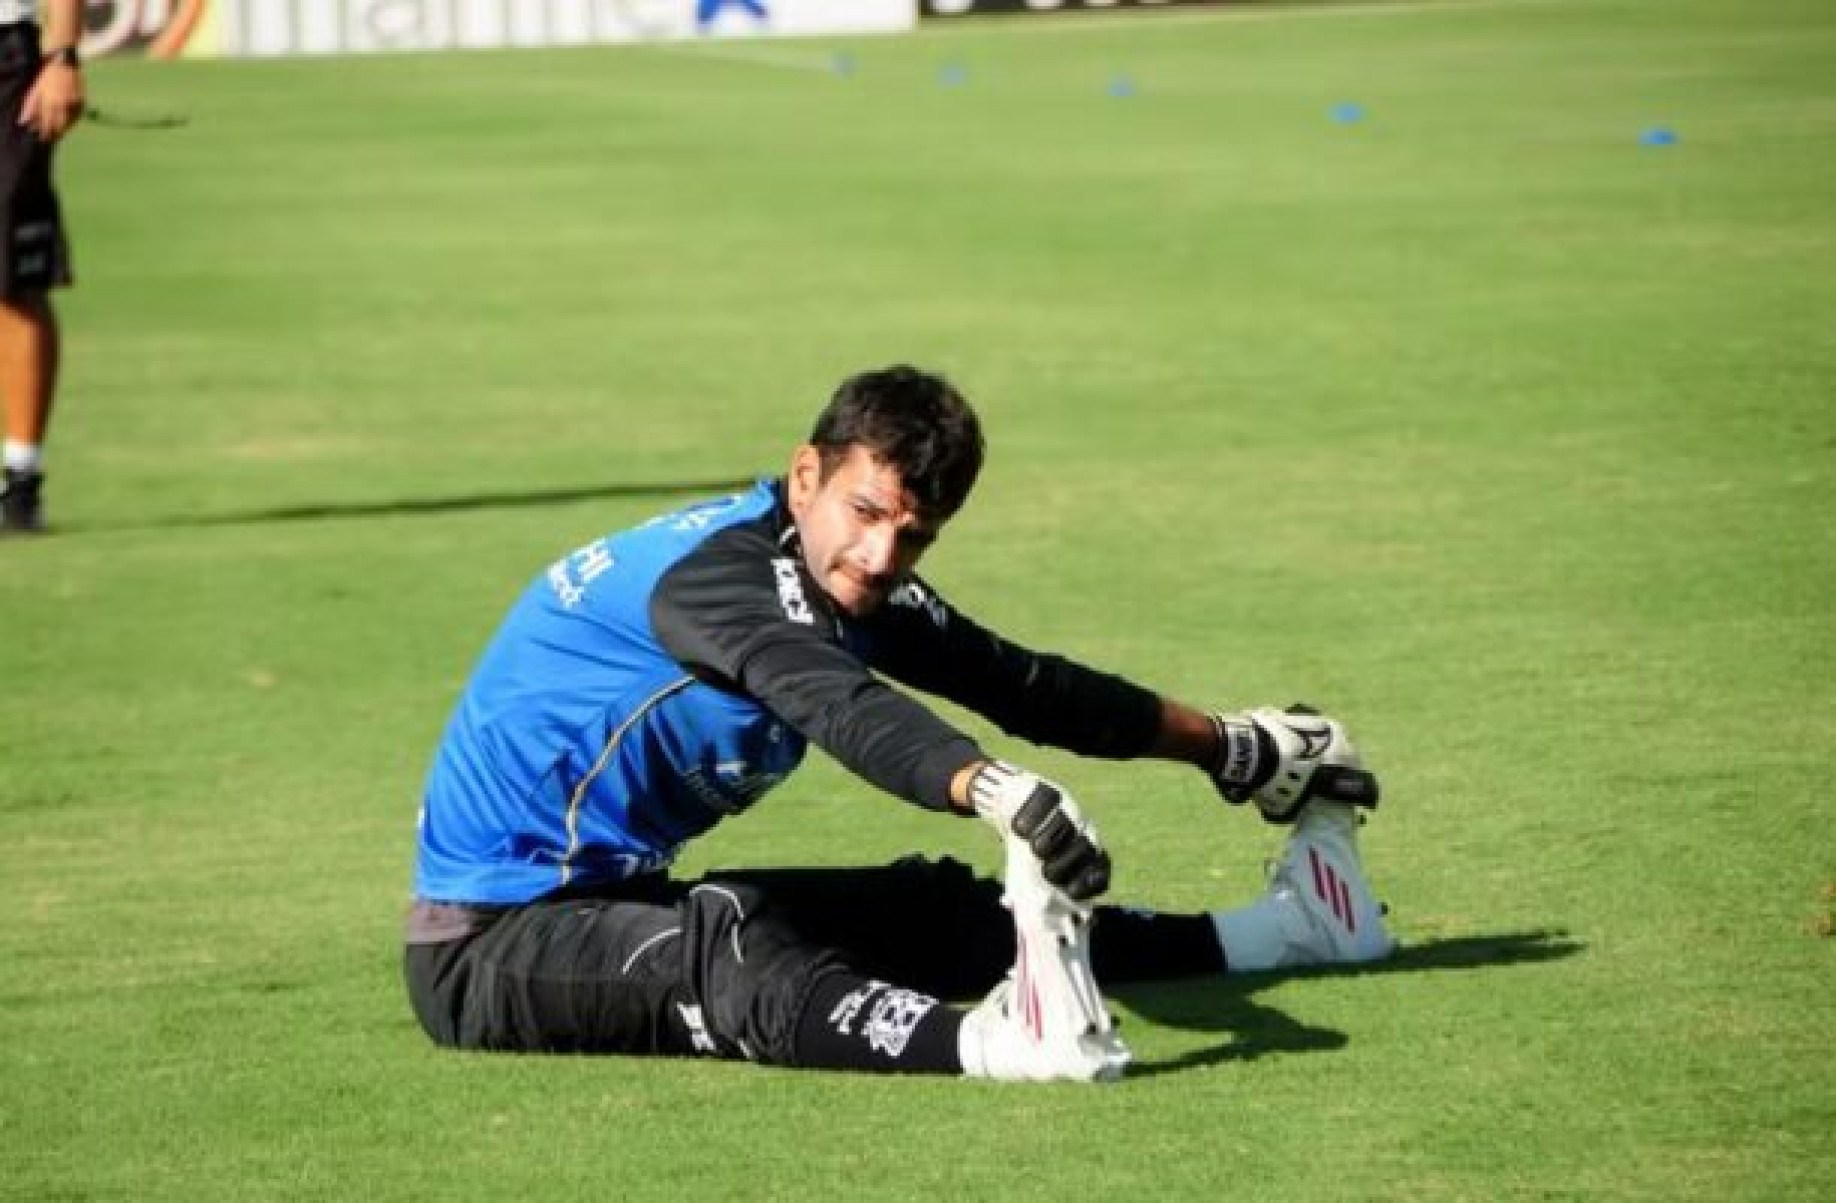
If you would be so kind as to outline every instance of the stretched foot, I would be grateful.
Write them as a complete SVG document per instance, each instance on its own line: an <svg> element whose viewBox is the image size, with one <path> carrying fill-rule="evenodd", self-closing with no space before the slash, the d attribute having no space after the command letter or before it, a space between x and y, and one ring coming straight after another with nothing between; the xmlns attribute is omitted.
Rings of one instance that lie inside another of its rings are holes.
<svg viewBox="0 0 1836 1203"><path fill-rule="evenodd" d="M1017 954L1014 969L964 1020L959 1043L965 1074L1001 1080L1112 1080L1122 1075L1132 1056L1116 1032L1090 968L1091 911L1047 883L1030 848L1019 837L1008 836L1004 902L1015 917Z"/></svg>
<svg viewBox="0 0 1836 1203"><path fill-rule="evenodd" d="M1229 970L1244 972L1309 965L1370 962L1390 956L1397 944L1385 927L1384 912L1364 871L1356 839L1361 816L1351 805L1314 800L1303 809L1270 876L1268 888L1256 902L1244 907L1212 914Z"/></svg>

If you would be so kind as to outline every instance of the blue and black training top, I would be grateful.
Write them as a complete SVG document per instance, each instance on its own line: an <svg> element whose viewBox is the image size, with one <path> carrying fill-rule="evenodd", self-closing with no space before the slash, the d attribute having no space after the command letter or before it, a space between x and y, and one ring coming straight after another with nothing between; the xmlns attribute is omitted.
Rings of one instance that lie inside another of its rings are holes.
<svg viewBox="0 0 1836 1203"><path fill-rule="evenodd" d="M763 481L748 492L695 505L591 542L551 564L517 600L478 663L437 748L423 799L415 877L418 900L509 907L566 889L587 889L663 868L686 842L751 804L799 765L811 741L881 790L924 807L947 810L949 782L982 754L976 742L886 680L955 701L1020 738L1093 756L1127 759L1147 752L1158 728L1157 696L1128 681L1008 642L963 616L915 576L900 583L871 617L854 619L831 605L806 569L780 481Z"/></svg>

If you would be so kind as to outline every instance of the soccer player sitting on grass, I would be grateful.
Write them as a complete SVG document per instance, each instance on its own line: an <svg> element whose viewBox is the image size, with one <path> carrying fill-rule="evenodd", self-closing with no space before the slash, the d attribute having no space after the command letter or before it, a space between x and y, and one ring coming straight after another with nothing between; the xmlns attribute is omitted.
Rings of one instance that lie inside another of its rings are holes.
<svg viewBox="0 0 1836 1203"><path fill-rule="evenodd" d="M1212 714L1056 655L1032 652L975 624L912 573L918 560L965 501L982 465L983 441L975 413L948 382L905 366L845 380L782 477L594 541L556 561L523 592L481 658L438 745L425 790L404 968L419 1022L443 1046L524 1051L720 1056L777 1065L1044 1080L1114 1078L1128 1063L1096 984L1382 958L1393 948L1356 852L1357 807L1376 804L1377 787L1340 724L1300 708ZM1198 766L1224 795L1293 830L1265 894L1241 909L1181 916L1097 905L1111 868L1098 834L1066 789L990 753L887 680L960 703L1014 736L1096 758L1166 758ZM686 842L753 804L798 765L811 742L878 789L941 814L980 815L1005 841L1005 882L980 879L959 862L914 857L880 867L730 871L682 881L666 870ZM987 995L968 1011L939 1002Z"/></svg>

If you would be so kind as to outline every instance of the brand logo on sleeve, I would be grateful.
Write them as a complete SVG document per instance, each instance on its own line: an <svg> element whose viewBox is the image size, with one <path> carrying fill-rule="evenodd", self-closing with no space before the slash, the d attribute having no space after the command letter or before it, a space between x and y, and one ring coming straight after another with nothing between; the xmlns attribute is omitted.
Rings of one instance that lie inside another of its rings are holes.
<svg viewBox="0 0 1836 1203"><path fill-rule="evenodd" d="M814 617L804 593L801 580L794 559L780 557L772 561L780 604L787 617L793 621L807 625L814 625Z"/></svg>
<svg viewBox="0 0 1836 1203"><path fill-rule="evenodd" d="M935 627L942 629L948 625L948 612L942 601L916 582L907 581L891 592L888 599L890 604L921 611Z"/></svg>

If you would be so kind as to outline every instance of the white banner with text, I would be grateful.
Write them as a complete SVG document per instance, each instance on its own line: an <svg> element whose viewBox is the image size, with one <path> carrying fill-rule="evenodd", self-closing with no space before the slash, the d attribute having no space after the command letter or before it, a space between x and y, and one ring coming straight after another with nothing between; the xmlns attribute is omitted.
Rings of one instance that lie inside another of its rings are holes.
<svg viewBox="0 0 1836 1203"><path fill-rule="evenodd" d="M581 45L620 42L907 32L917 24L917 0L88 0L85 47L92 54L137 50L153 57L206 56L275 56Z"/></svg>

